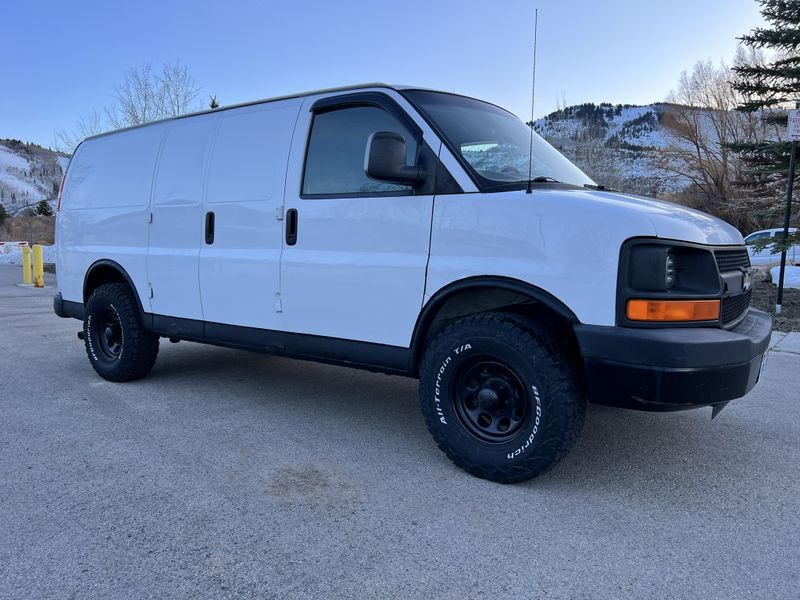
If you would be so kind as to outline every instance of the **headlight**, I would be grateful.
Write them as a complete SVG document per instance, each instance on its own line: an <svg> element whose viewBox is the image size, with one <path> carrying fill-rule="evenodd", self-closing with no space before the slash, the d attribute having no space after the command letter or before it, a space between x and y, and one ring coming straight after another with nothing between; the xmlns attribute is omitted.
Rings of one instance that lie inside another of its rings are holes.
<svg viewBox="0 0 800 600"><path fill-rule="evenodd" d="M672 252L672 249L668 249L666 253L665 266L665 285L667 289L672 288L675 282L676 267L676 263L675 258Z"/></svg>
<svg viewBox="0 0 800 600"><path fill-rule="evenodd" d="M677 262L673 249L668 246L647 246L643 245L635 247L631 253L629 263L629 283L631 288L641 291L668 291L675 285L677 270Z"/></svg>
<svg viewBox="0 0 800 600"><path fill-rule="evenodd" d="M640 326L643 321L677 322L704 322L718 320L722 285L714 254L709 247L693 243L645 238L636 238L624 243L621 253L618 287L618 323Z"/></svg>
<svg viewBox="0 0 800 600"><path fill-rule="evenodd" d="M692 246L684 246L677 243L645 243L639 242L628 247L625 265L627 272L627 287L630 291L649 292L668 292L672 294L718 294L720 287L719 277L713 254L708 249Z"/></svg>

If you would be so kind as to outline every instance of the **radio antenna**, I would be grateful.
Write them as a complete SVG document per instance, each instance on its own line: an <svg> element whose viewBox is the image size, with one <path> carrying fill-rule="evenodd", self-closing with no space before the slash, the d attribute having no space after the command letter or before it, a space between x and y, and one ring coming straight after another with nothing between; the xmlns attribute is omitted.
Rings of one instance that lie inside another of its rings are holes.
<svg viewBox="0 0 800 600"><path fill-rule="evenodd" d="M533 151L534 129L535 92L536 82L536 67L537 49L538 27L538 7L535 11L534 34L533 61L532 86L531 99L530 133L529 152L528 184L526 193L532 193L532 167Z"/></svg>

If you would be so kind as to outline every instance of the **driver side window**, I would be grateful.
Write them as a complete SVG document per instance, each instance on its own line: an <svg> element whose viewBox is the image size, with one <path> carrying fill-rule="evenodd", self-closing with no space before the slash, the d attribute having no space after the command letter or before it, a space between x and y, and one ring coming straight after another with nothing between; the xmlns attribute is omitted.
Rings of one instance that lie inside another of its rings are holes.
<svg viewBox="0 0 800 600"><path fill-rule="evenodd" d="M359 106L338 109L314 115L307 149L302 188L303 196L358 196L409 195L414 192L410 186L377 181L368 177L364 170L365 154L369 135L381 131L394 132L403 136L406 142L407 164L414 164L418 148L416 139L402 123L381 108L370 106Z"/></svg>

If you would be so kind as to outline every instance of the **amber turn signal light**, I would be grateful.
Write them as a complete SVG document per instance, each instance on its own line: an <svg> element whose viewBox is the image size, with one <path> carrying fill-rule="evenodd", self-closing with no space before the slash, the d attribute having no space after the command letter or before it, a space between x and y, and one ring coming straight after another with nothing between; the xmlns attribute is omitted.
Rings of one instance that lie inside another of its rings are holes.
<svg viewBox="0 0 800 600"><path fill-rule="evenodd" d="M720 300L654 300L634 299L628 301L626 313L627 318L632 321L672 322L685 321L705 321L718 320L720 315Z"/></svg>

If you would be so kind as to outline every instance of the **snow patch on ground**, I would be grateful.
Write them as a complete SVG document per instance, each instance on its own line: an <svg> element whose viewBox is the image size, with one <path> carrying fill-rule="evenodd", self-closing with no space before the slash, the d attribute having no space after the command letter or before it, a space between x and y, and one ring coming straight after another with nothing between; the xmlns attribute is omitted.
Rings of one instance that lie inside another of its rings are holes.
<svg viewBox="0 0 800 600"><path fill-rule="evenodd" d="M796 266L786 265L784 279L784 288L793 288L800 289L800 266ZM770 269L771 279L774 285L778 285L780 274L780 267L777 266Z"/></svg>
<svg viewBox="0 0 800 600"><path fill-rule="evenodd" d="M31 202L40 200L43 195L42 192L33 185L25 181L20 179L15 175L9 172L0 171L0 183L2 183L15 193L29 197Z"/></svg>
<svg viewBox="0 0 800 600"><path fill-rule="evenodd" d="M0 264L22 264L22 251L21 247L17 245L12 246L4 245L0 247ZM43 263L56 263L56 245L51 245L49 246L43 246Z"/></svg>

